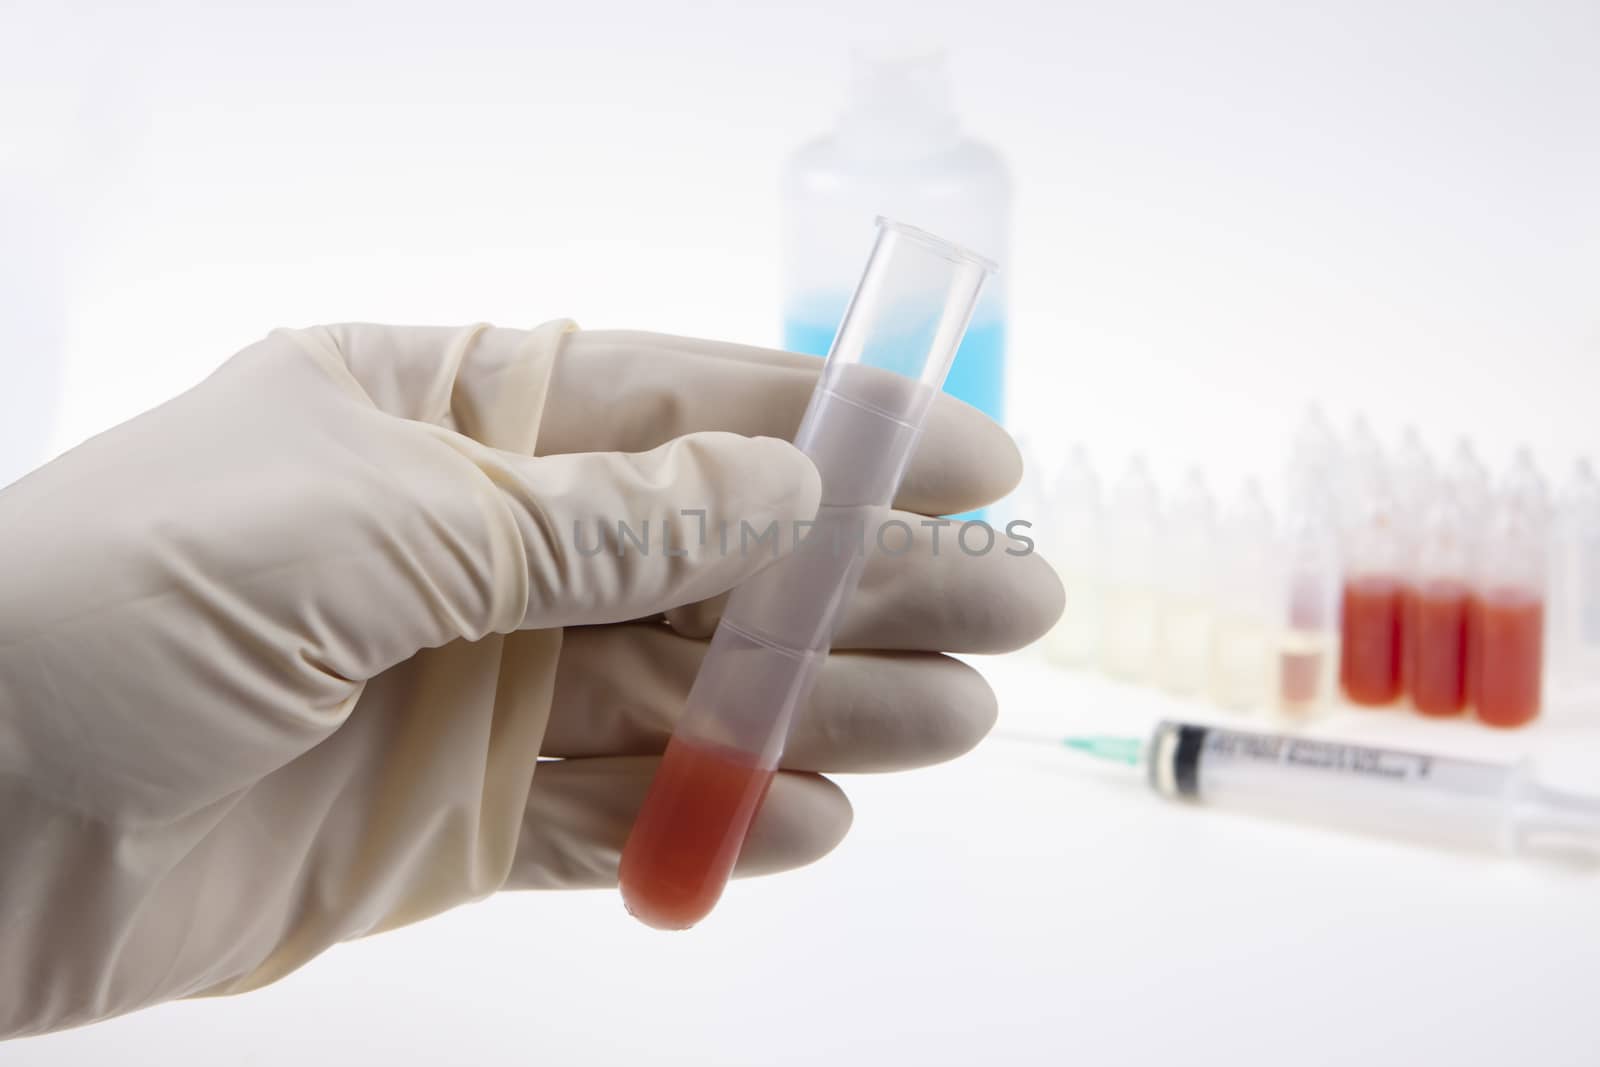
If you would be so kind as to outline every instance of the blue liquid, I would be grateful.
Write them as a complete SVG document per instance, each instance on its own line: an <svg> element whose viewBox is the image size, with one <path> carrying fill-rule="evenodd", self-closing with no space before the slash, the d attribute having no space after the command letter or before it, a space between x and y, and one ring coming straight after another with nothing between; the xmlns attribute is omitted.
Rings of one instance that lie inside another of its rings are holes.
<svg viewBox="0 0 1600 1067"><path fill-rule="evenodd" d="M944 385L944 392L979 409L1003 425L1005 326L999 320L969 326ZM790 319L784 325L784 347L791 351L820 356L827 356L836 332L837 322L823 325L813 321ZM979 509L951 517L962 521L985 519L985 509Z"/></svg>
<svg viewBox="0 0 1600 1067"><path fill-rule="evenodd" d="M1005 328L1003 322L993 321L970 326L964 338L944 386L945 392L981 410L997 422L1003 422ZM815 322L790 319L784 325L784 347L791 351L826 357L836 332L837 323L819 324Z"/></svg>

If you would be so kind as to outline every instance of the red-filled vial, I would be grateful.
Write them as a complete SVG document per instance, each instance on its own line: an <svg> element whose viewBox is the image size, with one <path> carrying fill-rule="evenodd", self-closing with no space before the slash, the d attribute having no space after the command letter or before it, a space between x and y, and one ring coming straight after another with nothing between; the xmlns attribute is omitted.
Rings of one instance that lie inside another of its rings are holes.
<svg viewBox="0 0 1600 1067"><path fill-rule="evenodd" d="M1407 591L1403 640L1403 671L1405 688L1415 709L1425 715L1440 717L1462 714L1469 702L1469 638L1476 554L1482 518L1475 518L1464 501L1482 489L1468 480L1455 479L1438 489L1421 525L1412 552L1414 583Z"/></svg>
<svg viewBox="0 0 1600 1067"><path fill-rule="evenodd" d="M1421 589L1430 571L1422 545L1436 532L1435 517L1441 509L1448 491L1415 427L1407 426L1393 458L1390 479L1392 485L1401 561L1399 572L1406 580L1402 593L1401 674L1401 691L1408 694L1412 691L1417 660L1415 621L1419 621Z"/></svg>
<svg viewBox="0 0 1600 1067"><path fill-rule="evenodd" d="M1381 450L1361 420L1352 435L1351 472L1347 478L1346 523L1341 610L1339 680L1346 699L1355 705L1382 706L1394 703L1401 697L1404 591L1409 574L1404 551L1404 537L1390 476Z"/></svg>
<svg viewBox="0 0 1600 1067"><path fill-rule="evenodd" d="M1397 577L1368 575L1352 577L1345 582L1342 601L1340 680L1346 697L1356 705L1381 706L1395 702L1401 694L1401 643L1403 620L1404 585Z"/></svg>
<svg viewBox="0 0 1600 1067"><path fill-rule="evenodd" d="M1276 709L1285 716L1303 719L1329 708L1335 695L1342 585L1338 520L1329 494L1326 468L1303 465L1290 471L1288 503L1281 547L1282 580L1277 611L1277 680Z"/></svg>
<svg viewBox="0 0 1600 1067"><path fill-rule="evenodd" d="M1542 697L1544 606L1542 596L1518 589L1495 589L1473 600L1470 624L1473 629L1473 697L1479 721L1498 727L1519 727L1532 721L1539 713Z"/></svg>
<svg viewBox="0 0 1600 1067"><path fill-rule="evenodd" d="M1407 688L1416 709L1424 715L1449 716L1463 713L1467 704L1468 636L1471 595L1466 583L1461 581L1440 580L1426 582L1407 598L1405 651Z"/></svg>
<svg viewBox="0 0 1600 1067"><path fill-rule="evenodd" d="M674 737L670 742L622 854L619 877L625 907L633 916L656 929L685 930L709 914L719 900L752 822L774 777L775 769L758 765L748 753Z"/></svg>
<svg viewBox="0 0 1600 1067"><path fill-rule="evenodd" d="M1480 722L1497 727L1519 727L1538 717L1542 701L1544 632L1548 555L1548 493L1528 451L1521 448L1496 495L1469 617L1469 698Z"/></svg>

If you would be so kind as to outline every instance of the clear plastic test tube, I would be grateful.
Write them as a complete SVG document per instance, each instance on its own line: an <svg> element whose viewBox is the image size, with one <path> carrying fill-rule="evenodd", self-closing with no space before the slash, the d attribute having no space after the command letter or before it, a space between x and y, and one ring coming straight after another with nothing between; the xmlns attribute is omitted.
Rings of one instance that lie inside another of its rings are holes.
<svg viewBox="0 0 1600 1067"><path fill-rule="evenodd" d="M831 643L836 625L855 588L876 530L875 519L893 499L930 407L943 384L985 282L996 271L992 262L914 227L880 217L875 245L842 321L794 442L820 471L821 505L814 524L793 551L739 586L730 598L623 853L619 872L623 902L634 916L654 928L687 929L713 910L778 765L794 714L806 699Z"/></svg>

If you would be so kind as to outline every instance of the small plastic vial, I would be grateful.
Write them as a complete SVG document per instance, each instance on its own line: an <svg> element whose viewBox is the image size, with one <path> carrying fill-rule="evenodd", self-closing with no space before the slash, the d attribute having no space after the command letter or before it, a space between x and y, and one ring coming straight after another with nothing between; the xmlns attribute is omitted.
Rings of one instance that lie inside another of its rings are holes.
<svg viewBox="0 0 1600 1067"><path fill-rule="evenodd" d="M1044 652L1049 663L1079 669L1095 662L1101 633L1102 599L1102 488L1084 448L1075 445L1061 470L1047 485L1041 510L1039 537L1047 559L1053 564L1065 590L1065 606L1061 617L1044 640Z"/></svg>
<svg viewBox="0 0 1600 1067"><path fill-rule="evenodd" d="M1280 616L1282 625L1278 631L1275 709L1288 720L1306 720L1332 707L1339 649L1341 577L1340 552L1336 513L1326 484L1315 469L1305 469L1292 481L1282 540L1283 582Z"/></svg>
<svg viewBox="0 0 1600 1067"><path fill-rule="evenodd" d="M1496 499L1480 563L1468 623L1469 696L1480 722L1498 727L1518 727L1537 718L1542 705L1545 611L1548 575L1548 493L1525 449L1519 453Z"/></svg>
<svg viewBox="0 0 1600 1067"><path fill-rule="evenodd" d="M1365 706L1382 706L1394 703L1402 693L1402 625L1406 586L1404 540L1382 455L1373 441L1370 447L1363 445L1352 484L1358 487L1345 501L1344 575L1341 608L1340 685L1350 702Z"/></svg>
<svg viewBox="0 0 1600 1067"><path fill-rule="evenodd" d="M1408 643L1414 632L1405 622L1415 614L1418 591L1418 572L1421 565L1421 540L1441 484L1437 468L1414 427L1407 426L1389 466L1389 483L1400 562L1399 573L1402 583L1402 619L1400 653L1402 693L1409 693L1412 685L1410 673L1417 656Z"/></svg>
<svg viewBox="0 0 1600 1067"><path fill-rule="evenodd" d="M1272 633L1280 602L1278 556L1272 517L1264 501L1258 482L1249 481L1226 511L1220 529L1218 559L1219 589L1212 639L1209 687L1213 703L1236 711L1256 711L1269 705L1275 680Z"/></svg>
<svg viewBox="0 0 1600 1067"><path fill-rule="evenodd" d="M1556 514L1550 602L1550 704L1563 709L1600 704L1600 482L1588 460L1580 460L1561 496Z"/></svg>
<svg viewBox="0 0 1600 1067"><path fill-rule="evenodd" d="M1099 650L1102 670L1113 677L1131 681L1148 680L1153 670L1157 637L1160 525L1159 497L1142 457L1134 457L1113 490L1106 515L1104 628Z"/></svg>
<svg viewBox="0 0 1600 1067"><path fill-rule="evenodd" d="M1442 717L1462 714L1468 699L1467 649L1476 532L1467 524L1467 515L1454 491L1444 489L1436 495L1418 536L1413 594L1407 600L1404 624L1405 676L1412 706L1423 715Z"/></svg>
<svg viewBox="0 0 1600 1067"><path fill-rule="evenodd" d="M1209 670L1215 594L1216 506L1199 469L1191 469L1166 512L1161 556L1162 574L1157 660L1159 681L1167 690L1179 695L1199 695L1205 690Z"/></svg>

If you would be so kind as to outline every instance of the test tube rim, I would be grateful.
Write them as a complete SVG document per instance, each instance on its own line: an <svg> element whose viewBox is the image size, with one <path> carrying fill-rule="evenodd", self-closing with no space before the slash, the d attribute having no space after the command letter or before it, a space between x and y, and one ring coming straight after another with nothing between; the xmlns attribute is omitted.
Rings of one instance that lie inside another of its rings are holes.
<svg viewBox="0 0 1600 1067"><path fill-rule="evenodd" d="M975 265L992 275L1000 273L996 262L973 251L923 229L880 214L875 220L880 229L893 232L916 242L951 262Z"/></svg>

